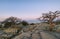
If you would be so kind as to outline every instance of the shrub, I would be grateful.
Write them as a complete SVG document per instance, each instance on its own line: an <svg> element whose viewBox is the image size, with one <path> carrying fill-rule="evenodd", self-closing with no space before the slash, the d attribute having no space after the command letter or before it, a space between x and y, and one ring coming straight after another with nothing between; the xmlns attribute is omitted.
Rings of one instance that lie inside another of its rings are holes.
<svg viewBox="0 0 60 39"><path fill-rule="evenodd" d="M32 25L36 25L33 23L29 24Z"/></svg>
<svg viewBox="0 0 60 39"><path fill-rule="evenodd" d="M28 22L24 21L20 22L23 23L21 24L25 26L28 25Z"/></svg>
<svg viewBox="0 0 60 39"><path fill-rule="evenodd" d="M4 27L6 28L11 27L12 22L11 24L11 22L6 22Z"/></svg>

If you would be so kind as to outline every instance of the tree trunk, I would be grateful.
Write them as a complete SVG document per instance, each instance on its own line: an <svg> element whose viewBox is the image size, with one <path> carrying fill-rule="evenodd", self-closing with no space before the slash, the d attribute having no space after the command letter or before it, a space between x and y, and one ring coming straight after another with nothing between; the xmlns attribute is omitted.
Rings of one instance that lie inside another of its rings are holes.
<svg viewBox="0 0 60 39"><path fill-rule="evenodd" d="M54 23L50 23L49 31L52 31L54 27Z"/></svg>

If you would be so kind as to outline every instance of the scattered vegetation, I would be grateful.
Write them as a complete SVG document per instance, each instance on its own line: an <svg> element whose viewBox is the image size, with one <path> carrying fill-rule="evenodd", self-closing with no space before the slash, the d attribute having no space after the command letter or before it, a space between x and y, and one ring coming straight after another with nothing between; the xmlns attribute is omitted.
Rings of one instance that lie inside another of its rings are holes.
<svg viewBox="0 0 60 39"><path fill-rule="evenodd" d="M22 20L16 17L10 17L5 20L3 22L1 22L1 24L0 24L0 30L4 31L4 33L6 33L6 34L12 34L13 35L13 37L19 34L20 31L23 29L23 33L24 31L31 31L31 32L34 31L33 29L39 30L37 29L38 28L41 26L41 28L42 30L53 31L55 32L56 31L56 32L60 32L60 25L58 26L58 24L60 24L60 20L56 20L55 22L54 19L60 16L59 14L60 14L60 11L55 11L55 12L52 12L50 11L49 13L44 13L42 14L42 17L38 18L39 21L42 21L41 23L31 23L30 24L28 22L24 20ZM39 26L39 27L36 26ZM41 19L41 18L43 18ZM57 24L57 25L56 24ZM37 28L36 27L37 27ZM7 35L8 36L8 35Z"/></svg>

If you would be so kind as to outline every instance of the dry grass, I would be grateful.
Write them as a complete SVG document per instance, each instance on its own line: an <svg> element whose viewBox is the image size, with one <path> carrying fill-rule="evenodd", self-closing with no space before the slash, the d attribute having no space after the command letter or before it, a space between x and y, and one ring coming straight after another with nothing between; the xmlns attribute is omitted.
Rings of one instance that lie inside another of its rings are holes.
<svg viewBox="0 0 60 39"><path fill-rule="evenodd" d="M8 33L12 33L13 34L17 32L18 29L19 31L19 28L7 28L9 29L5 29L4 32Z"/></svg>

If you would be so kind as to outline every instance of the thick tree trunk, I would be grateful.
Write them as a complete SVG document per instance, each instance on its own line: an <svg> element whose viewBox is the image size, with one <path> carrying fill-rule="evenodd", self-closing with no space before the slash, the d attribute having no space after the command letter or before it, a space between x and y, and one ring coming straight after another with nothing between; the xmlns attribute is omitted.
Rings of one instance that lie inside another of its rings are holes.
<svg viewBox="0 0 60 39"><path fill-rule="evenodd" d="M55 25L54 23L50 23L50 25L49 30L52 31Z"/></svg>
<svg viewBox="0 0 60 39"><path fill-rule="evenodd" d="M54 26L53 23L54 25L52 18L50 17L48 22L49 22L50 25L49 30L50 31L52 31Z"/></svg>

